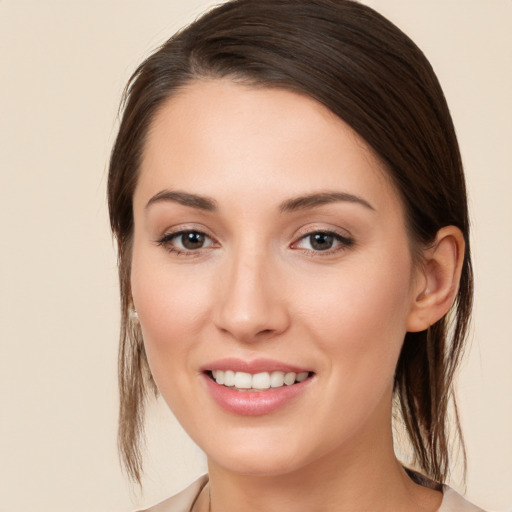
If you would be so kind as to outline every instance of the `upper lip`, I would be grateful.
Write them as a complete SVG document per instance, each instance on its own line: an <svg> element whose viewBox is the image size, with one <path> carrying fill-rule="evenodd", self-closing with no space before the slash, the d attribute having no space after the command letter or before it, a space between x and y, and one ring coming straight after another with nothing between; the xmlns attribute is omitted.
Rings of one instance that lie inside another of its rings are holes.
<svg viewBox="0 0 512 512"><path fill-rule="evenodd" d="M306 372L310 372L311 370L303 367L274 360L261 358L248 361L237 358L223 358L207 363L201 367L201 371L205 372L207 371L220 370L225 371L229 370L249 373L254 374L262 372L269 372L280 371L285 373L292 372L299 373Z"/></svg>

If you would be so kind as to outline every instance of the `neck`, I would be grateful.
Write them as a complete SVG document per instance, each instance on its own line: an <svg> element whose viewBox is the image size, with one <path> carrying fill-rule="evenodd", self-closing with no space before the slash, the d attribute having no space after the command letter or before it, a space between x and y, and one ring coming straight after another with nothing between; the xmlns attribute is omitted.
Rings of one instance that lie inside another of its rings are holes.
<svg viewBox="0 0 512 512"><path fill-rule="evenodd" d="M325 512L335 510L339 512L360 512L376 509L382 512L433 512L439 508L442 498L441 493L417 485L409 478L396 458L393 449L392 436L390 427L385 436L378 437L374 436L365 442L353 440L350 449L342 448L336 452L316 459L295 471L277 475L250 475L233 472L209 460L209 473L210 477L208 506L201 507L204 511L211 507L211 512L233 512L243 510L247 512Z"/></svg>

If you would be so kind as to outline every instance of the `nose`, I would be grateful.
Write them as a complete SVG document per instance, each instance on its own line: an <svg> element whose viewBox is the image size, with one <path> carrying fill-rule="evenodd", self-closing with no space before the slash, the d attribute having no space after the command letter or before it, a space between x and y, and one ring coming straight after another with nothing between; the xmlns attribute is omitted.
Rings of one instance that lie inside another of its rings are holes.
<svg viewBox="0 0 512 512"><path fill-rule="evenodd" d="M244 343L251 343L272 338L286 331L290 322L289 311L287 305L288 300L286 290L282 276L265 255L240 255L229 262L225 273L219 283L219 291L214 318L217 328Z"/></svg>

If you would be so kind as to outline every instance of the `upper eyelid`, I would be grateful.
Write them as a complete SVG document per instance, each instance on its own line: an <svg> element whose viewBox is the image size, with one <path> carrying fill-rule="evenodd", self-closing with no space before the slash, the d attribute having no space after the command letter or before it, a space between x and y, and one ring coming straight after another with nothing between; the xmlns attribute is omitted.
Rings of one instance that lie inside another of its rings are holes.
<svg viewBox="0 0 512 512"><path fill-rule="evenodd" d="M169 236L173 236L181 233L188 232L195 232L203 234L213 239L217 238L212 235L211 231L204 226L195 224L178 224L174 226L167 227L166 229L160 231L160 234L156 236L160 239Z"/></svg>
<svg viewBox="0 0 512 512"><path fill-rule="evenodd" d="M350 240L353 238L347 234L343 234L338 232L339 231L331 230L324 230L318 229L320 230L313 230L300 235L297 240L300 240L316 234L322 234L331 235L337 238L343 239L346 240Z"/></svg>
<svg viewBox="0 0 512 512"><path fill-rule="evenodd" d="M337 240L341 243L349 243L352 245L354 242L353 238L343 235L335 231L331 231L323 230L325 231L318 230L312 231L300 236L291 244L292 246L309 237L316 234L324 234L333 236Z"/></svg>
<svg viewBox="0 0 512 512"><path fill-rule="evenodd" d="M319 225L305 226L297 230L294 235L294 239L298 240L304 237L317 233L324 233L336 235L342 238L347 239L353 240L353 235L346 229L341 228L332 226L327 227Z"/></svg>
<svg viewBox="0 0 512 512"><path fill-rule="evenodd" d="M203 230L197 229L189 229L185 228L183 229L178 229L174 231L166 231L162 236L158 238L157 242L162 243L163 241L167 241L186 233L198 233L203 235L215 243L218 243L215 237Z"/></svg>

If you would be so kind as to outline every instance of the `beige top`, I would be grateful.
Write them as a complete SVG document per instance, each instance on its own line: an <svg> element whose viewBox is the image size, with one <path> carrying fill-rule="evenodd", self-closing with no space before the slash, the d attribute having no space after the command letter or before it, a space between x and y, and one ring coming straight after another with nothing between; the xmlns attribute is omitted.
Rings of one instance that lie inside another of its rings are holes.
<svg viewBox="0 0 512 512"><path fill-rule="evenodd" d="M205 474L188 487L179 493L147 509L138 512L190 512L193 505L199 494L208 481L208 476ZM470 503L448 486L444 486L443 496L443 500L438 512L485 512L484 510Z"/></svg>

